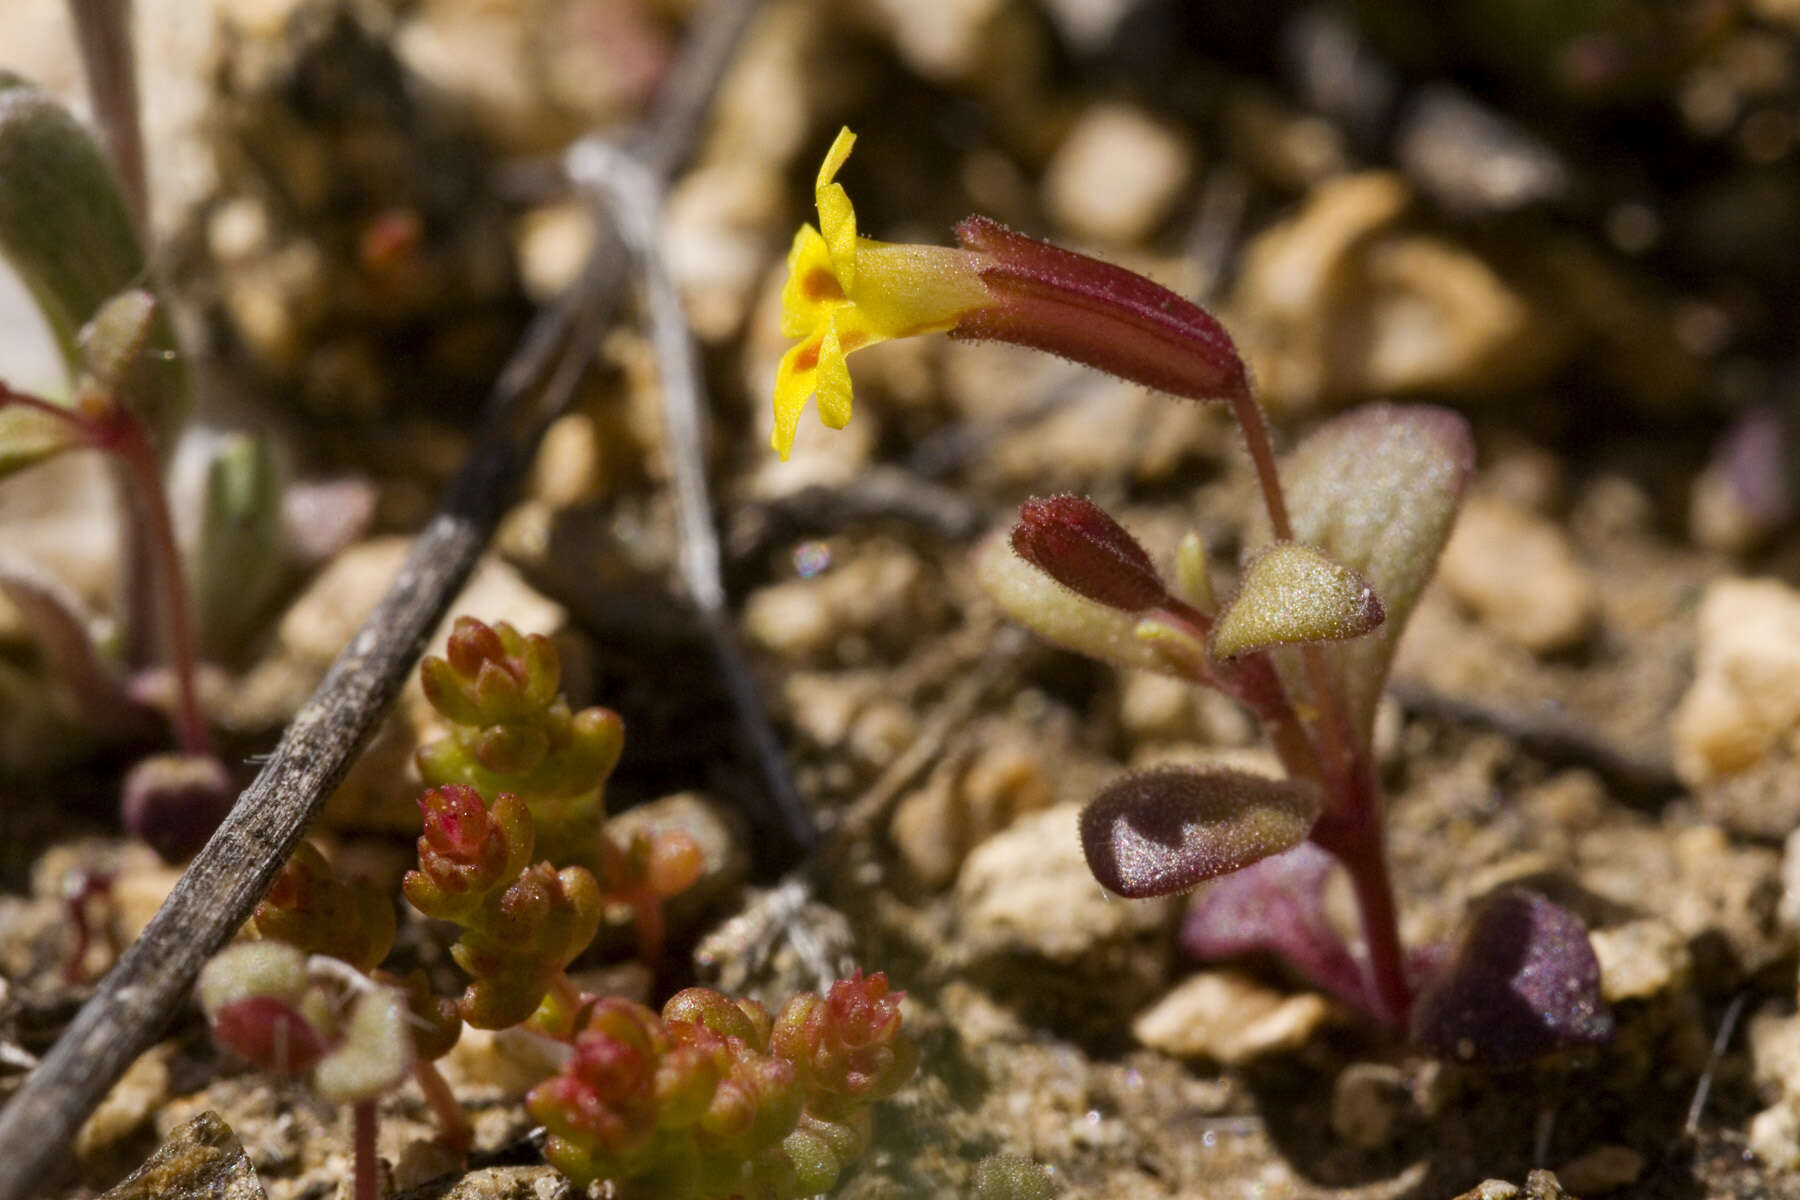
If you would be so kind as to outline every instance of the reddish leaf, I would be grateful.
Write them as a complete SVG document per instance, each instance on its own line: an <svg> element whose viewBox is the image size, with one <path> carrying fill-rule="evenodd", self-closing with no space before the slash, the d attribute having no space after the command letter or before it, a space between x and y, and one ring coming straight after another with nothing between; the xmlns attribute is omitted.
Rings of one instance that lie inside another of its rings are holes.
<svg viewBox="0 0 1800 1200"><path fill-rule="evenodd" d="M1104 789L1083 811L1079 825L1089 868L1104 887L1129 898L1143 898L1182 892L1209 878L1235 871L1292 847L1305 838L1319 812L1320 796L1315 786L1297 781L1272 779L1242 771L1161 767L1127 776Z"/></svg>
<svg viewBox="0 0 1800 1200"><path fill-rule="evenodd" d="M1442 1056L1494 1065L1518 1064L1572 1045L1603 1043L1611 1038L1615 1025L1600 993L1600 970L1584 927L1575 915L1538 894L1514 889L1490 897L1470 916L1444 968L1424 988L1413 1011L1413 1040Z"/></svg>

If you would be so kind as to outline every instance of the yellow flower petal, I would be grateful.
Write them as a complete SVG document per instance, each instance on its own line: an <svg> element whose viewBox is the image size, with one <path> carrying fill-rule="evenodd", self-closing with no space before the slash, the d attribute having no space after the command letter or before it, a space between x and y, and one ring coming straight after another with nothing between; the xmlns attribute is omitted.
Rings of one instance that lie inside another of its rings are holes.
<svg viewBox="0 0 1800 1200"><path fill-rule="evenodd" d="M833 272L831 257L825 240L812 225L805 225L797 233L788 256L788 275L782 291L781 333L786 337L806 337L828 320L831 310L846 302L843 288Z"/></svg>
<svg viewBox="0 0 1800 1200"><path fill-rule="evenodd" d="M852 397L851 381L837 322L833 321L825 334L820 349L816 377L816 396L820 421L829 428L840 429L847 424L851 415Z"/></svg>
<svg viewBox="0 0 1800 1200"><path fill-rule="evenodd" d="M789 457L795 438L799 420L816 385L817 365L823 333L790 347L779 364L774 393L774 425L770 443L784 462Z"/></svg>
<svg viewBox="0 0 1800 1200"><path fill-rule="evenodd" d="M832 266L843 291L848 295L855 283L857 228L853 206L844 188L833 179L850 153L857 137L845 126L839 132L828 152L816 179L815 196L823 237L828 247Z"/></svg>

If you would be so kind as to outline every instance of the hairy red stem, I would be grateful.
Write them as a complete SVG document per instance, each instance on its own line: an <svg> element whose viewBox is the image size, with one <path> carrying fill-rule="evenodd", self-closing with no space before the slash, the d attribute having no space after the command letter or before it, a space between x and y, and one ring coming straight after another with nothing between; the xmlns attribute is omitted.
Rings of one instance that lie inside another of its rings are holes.
<svg viewBox="0 0 1800 1200"><path fill-rule="evenodd" d="M352 1109L354 1157L353 1200L380 1200L379 1165L377 1155L377 1117L376 1102L371 1099L354 1102Z"/></svg>

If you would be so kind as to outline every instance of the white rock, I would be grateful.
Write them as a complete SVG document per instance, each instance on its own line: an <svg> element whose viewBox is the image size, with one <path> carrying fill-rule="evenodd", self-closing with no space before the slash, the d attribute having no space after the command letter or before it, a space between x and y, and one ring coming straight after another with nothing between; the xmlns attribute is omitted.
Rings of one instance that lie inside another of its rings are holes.
<svg viewBox="0 0 1800 1200"><path fill-rule="evenodd" d="M1193 154L1187 138L1131 106L1107 103L1094 106L1083 113L1053 156L1044 178L1045 200L1052 218L1076 237L1123 243L1139 242L1156 231L1193 173Z"/></svg>
<svg viewBox="0 0 1800 1200"><path fill-rule="evenodd" d="M1695 787L1747 768L1781 745L1792 748L1800 728L1800 593L1774 579L1731 579L1713 583L1702 598L1699 613L1695 679L1672 717L1675 767L1684 781Z"/></svg>
<svg viewBox="0 0 1800 1200"><path fill-rule="evenodd" d="M1270 405L1292 411L1405 390L1476 393L1521 386L1538 377L1563 351L1567 340L1479 256L1442 238L1405 232L1397 227L1411 200L1399 176L1369 172L1335 178L1316 188L1300 213L1260 234L1249 246L1229 310L1230 324Z"/></svg>
<svg viewBox="0 0 1800 1200"><path fill-rule="evenodd" d="M1554 522L1500 500L1477 496L1466 501L1438 564L1439 578L1458 601L1475 612L1482 623L1516 644L1541 655L1566 650L1580 643L1592 632L1599 614L1598 588L1592 576L1580 562L1566 534Z"/></svg>
<svg viewBox="0 0 1800 1200"><path fill-rule="evenodd" d="M966 760L945 760L923 786L901 799L890 824L890 835L913 877L924 887L935 889L949 884L969 851L1022 814L1046 809L1052 799L1052 789L1041 767L1042 756L1025 740L999 732L994 737L978 736L981 748Z"/></svg>
<svg viewBox="0 0 1800 1200"><path fill-rule="evenodd" d="M1751 1055L1753 1081L1759 1090L1777 1093L1786 1098L1800 1097L1800 1020L1791 1013L1761 1012L1750 1018L1746 1032L1746 1040Z"/></svg>
<svg viewBox="0 0 1800 1200"><path fill-rule="evenodd" d="M1680 932L1663 919L1648 917L1621 925L1591 931L1589 939L1600 966L1602 995L1609 1004L1655 996L1685 985L1692 968L1692 954Z"/></svg>
<svg viewBox="0 0 1800 1200"><path fill-rule="evenodd" d="M1021 818L1008 829L986 840L968 856L957 879L956 898L965 938L981 948L1027 953L1058 962L1074 962L1101 943L1127 940L1162 929L1173 916L1174 899L1121 900L1104 891L1090 873L1079 842L1078 819L1083 804L1069 803Z"/></svg>
<svg viewBox="0 0 1800 1200"><path fill-rule="evenodd" d="M1204 1057L1225 1065L1240 1064L1269 1054L1293 1050L1305 1044L1334 1014L1330 1003L1315 993L1287 994L1265 987L1239 972L1226 970L1201 972L1188 978L1133 1021L1132 1033L1141 1044L1179 1057Z"/></svg>
<svg viewBox="0 0 1800 1200"><path fill-rule="evenodd" d="M74 1144L75 1156L86 1158L111 1146L140 1129L159 1111L170 1096L171 1077L168 1047L160 1046L137 1058L105 1096L77 1133Z"/></svg>
<svg viewBox="0 0 1800 1200"><path fill-rule="evenodd" d="M1779 1170L1789 1171L1800 1169L1800 1114L1791 1101L1784 1101L1756 1115L1751 1121L1748 1130L1748 1144L1750 1151L1766 1164Z"/></svg>

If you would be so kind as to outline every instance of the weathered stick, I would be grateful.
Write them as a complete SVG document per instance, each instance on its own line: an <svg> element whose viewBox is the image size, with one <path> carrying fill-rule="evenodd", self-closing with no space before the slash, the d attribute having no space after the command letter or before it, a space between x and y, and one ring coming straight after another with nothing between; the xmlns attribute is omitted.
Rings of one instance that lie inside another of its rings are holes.
<svg viewBox="0 0 1800 1200"><path fill-rule="evenodd" d="M48 1176L66 1161L74 1132L132 1061L152 1043L186 998L201 964L241 926L399 690L454 595L471 570L511 497L545 425L565 405L624 289L629 261L604 227L577 283L533 324L494 387L487 427L385 596L283 736L274 753L147 927L0 1115L0 1200L20 1200L42 1190ZM666 172L678 165L692 148L714 91L758 0L719 0L693 19L692 32L644 136L648 159Z"/></svg>

